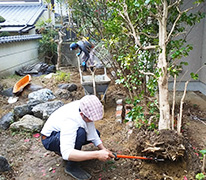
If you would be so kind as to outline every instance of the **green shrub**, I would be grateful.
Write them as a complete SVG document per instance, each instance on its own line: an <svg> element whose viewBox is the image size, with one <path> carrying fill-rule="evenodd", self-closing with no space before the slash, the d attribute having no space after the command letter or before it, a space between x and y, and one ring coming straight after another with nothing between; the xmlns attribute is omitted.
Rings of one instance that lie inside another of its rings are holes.
<svg viewBox="0 0 206 180"><path fill-rule="evenodd" d="M203 180L206 176L202 173L198 173L195 177L197 180Z"/></svg>
<svg viewBox="0 0 206 180"><path fill-rule="evenodd" d="M10 36L10 33L8 32L1 32L0 35L0 37L9 36Z"/></svg>
<svg viewBox="0 0 206 180"><path fill-rule="evenodd" d="M45 62L48 58L50 62L47 63L51 63L56 64L55 59L54 61L56 54L57 56L57 45L55 41L55 37L56 37L58 33L57 32L54 28L51 22L51 19L49 19L45 21L43 20L39 21L36 25L37 28L39 33L41 33L42 37L42 39L38 42L40 42L39 47L39 53L45 58Z"/></svg>
<svg viewBox="0 0 206 180"><path fill-rule="evenodd" d="M1 15L0 18L0 23L5 22L5 20Z"/></svg>
<svg viewBox="0 0 206 180"><path fill-rule="evenodd" d="M69 82L70 80L70 73L63 72L59 71L59 73L58 71L55 79L59 82L62 81Z"/></svg>

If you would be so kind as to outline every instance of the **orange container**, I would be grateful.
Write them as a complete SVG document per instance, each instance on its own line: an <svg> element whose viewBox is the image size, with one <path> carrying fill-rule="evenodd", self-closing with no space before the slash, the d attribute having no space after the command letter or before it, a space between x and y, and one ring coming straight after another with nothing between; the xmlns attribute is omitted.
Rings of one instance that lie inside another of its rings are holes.
<svg viewBox="0 0 206 180"><path fill-rule="evenodd" d="M31 76L29 74L25 76L16 83L13 88L13 93L16 93L22 91L20 90L24 90L22 89L29 84L31 80Z"/></svg>

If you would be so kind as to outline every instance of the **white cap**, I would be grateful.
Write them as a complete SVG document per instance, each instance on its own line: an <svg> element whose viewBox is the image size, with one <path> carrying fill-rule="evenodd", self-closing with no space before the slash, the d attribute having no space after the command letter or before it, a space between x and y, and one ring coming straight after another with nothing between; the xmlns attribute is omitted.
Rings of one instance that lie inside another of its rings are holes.
<svg viewBox="0 0 206 180"><path fill-rule="evenodd" d="M83 114L90 120L95 121L99 120L103 118L103 108L102 104L98 98L94 95L87 95L83 97L80 101L80 109Z"/></svg>

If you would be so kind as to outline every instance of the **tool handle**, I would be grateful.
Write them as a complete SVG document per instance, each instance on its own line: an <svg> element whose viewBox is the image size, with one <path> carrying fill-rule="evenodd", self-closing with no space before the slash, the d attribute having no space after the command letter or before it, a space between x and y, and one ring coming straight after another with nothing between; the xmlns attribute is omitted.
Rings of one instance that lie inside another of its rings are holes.
<svg viewBox="0 0 206 180"><path fill-rule="evenodd" d="M116 157L118 158L122 158L133 159L139 159L148 160L152 160L152 158L149 158L140 156L136 156L122 155L118 155L117 153Z"/></svg>
<svg viewBox="0 0 206 180"><path fill-rule="evenodd" d="M148 160L152 160L154 159L145 157L137 156L133 156L125 155L121 155L114 153L112 154L115 156L114 160L119 160L119 158L123 158L132 159L139 159Z"/></svg>
<svg viewBox="0 0 206 180"><path fill-rule="evenodd" d="M154 160L156 162L163 162L164 160L165 159L154 158L150 157L138 156L122 155L118 155L120 154L113 153L114 157L115 156L114 160L119 160L121 158L134 159L149 160Z"/></svg>

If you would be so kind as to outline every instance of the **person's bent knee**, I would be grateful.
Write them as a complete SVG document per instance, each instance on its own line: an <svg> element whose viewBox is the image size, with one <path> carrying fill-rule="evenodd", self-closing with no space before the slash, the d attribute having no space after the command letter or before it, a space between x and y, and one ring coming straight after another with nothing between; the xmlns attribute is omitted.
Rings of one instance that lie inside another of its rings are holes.
<svg viewBox="0 0 206 180"><path fill-rule="evenodd" d="M82 138L86 139L86 132L84 128L80 127L79 128L77 131L77 136L78 138Z"/></svg>

